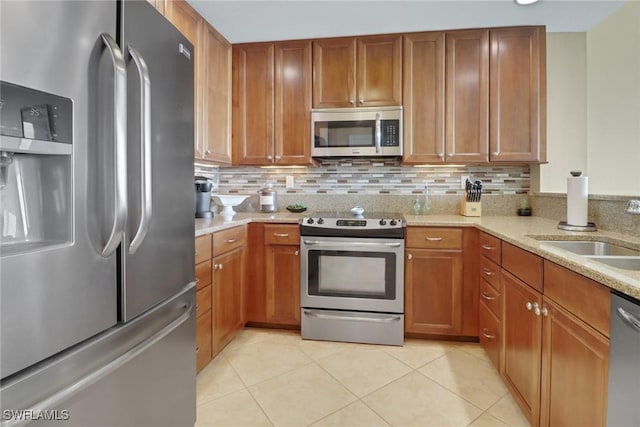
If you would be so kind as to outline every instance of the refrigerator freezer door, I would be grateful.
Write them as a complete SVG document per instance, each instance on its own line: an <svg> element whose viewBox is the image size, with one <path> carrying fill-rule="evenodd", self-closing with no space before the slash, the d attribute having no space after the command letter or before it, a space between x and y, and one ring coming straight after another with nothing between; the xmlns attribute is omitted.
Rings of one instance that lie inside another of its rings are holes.
<svg viewBox="0 0 640 427"><path fill-rule="evenodd" d="M122 26L119 43L126 57L128 81L128 193L129 203L128 222L124 243L121 249L122 281L121 320L128 321L172 295L194 278L194 208L193 165L194 129L193 92L193 58L181 52L186 49L193 53L192 45L146 1L124 1L121 7Z"/></svg>
<svg viewBox="0 0 640 427"><path fill-rule="evenodd" d="M6 383L1 385L3 422L9 427L29 425L27 416L45 414L55 421L44 423L39 420L32 425L80 427L116 426L120 427L161 426L174 427L193 426L195 419L195 284L190 284L182 292L129 323L121 324Z"/></svg>
<svg viewBox="0 0 640 427"><path fill-rule="evenodd" d="M113 326L117 320L116 255L101 256L115 223L114 206L114 128L113 107L114 77L112 60L100 35L106 33L116 36L116 1L90 2L67 1L28 2L11 1L2 3L0 30L1 79L7 82L71 99L73 105L71 155L65 155L66 164L61 155L21 154L23 161L17 161L10 167L36 165L31 173L16 171L15 176L40 182L31 195L24 189L24 197L40 200L38 212L29 212L27 217L36 218L47 229L47 223L64 211L70 232L64 241L51 245L42 234L42 241L30 241L26 238L10 251L4 251L9 239L0 239L3 251L0 261L0 373L3 378ZM0 190L2 197L2 230L10 234L9 207L4 195L10 190L6 187ZM104 150L105 156L99 158L98 147ZM98 97L101 90L110 96L103 98ZM116 230L115 238L119 239L122 233ZM67 213L60 206L71 206ZM58 178L69 176L68 183Z"/></svg>

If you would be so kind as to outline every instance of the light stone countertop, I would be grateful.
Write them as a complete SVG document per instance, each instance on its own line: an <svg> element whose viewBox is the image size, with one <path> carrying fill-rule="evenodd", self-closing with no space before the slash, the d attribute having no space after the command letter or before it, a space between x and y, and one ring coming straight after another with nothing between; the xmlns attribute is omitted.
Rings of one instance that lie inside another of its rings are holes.
<svg viewBox="0 0 640 427"><path fill-rule="evenodd" d="M404 214L408 226L475 227L521 248L529 251L630 296L640 299L640 271L618 269L579 255L541 243L539 240L596 240L605 241L640 250L640 238L607 231L585 232L574 232L558 230L557 221L538 217L499 216L467 217L456 215L410 215ZM297 223L310 213L295 214L287 212L278 212L273 214L255 213L237 213L232 221L226 222L218 216L210 220L196 219L195 228L196 236L214 232L251 222Z"/></svg>

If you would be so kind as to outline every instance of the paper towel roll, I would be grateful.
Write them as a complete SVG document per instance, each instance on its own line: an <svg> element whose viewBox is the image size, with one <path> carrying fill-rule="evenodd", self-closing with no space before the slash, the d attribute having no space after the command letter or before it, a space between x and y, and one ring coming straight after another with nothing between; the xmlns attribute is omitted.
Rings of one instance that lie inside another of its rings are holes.
<svg viewBox="0 0 640 427"><path fill-rule="evenodd" d="M580 226L587 226L588 204L588 177L572 172L573 176L567 177L567 222L569 225Z"/></svg>

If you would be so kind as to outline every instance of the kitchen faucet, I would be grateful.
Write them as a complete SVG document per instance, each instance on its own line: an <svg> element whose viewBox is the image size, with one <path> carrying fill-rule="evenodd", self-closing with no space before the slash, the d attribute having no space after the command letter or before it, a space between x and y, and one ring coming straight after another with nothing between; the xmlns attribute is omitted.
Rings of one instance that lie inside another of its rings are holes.
<svg viewBox="0 0 640 427"><path fill-rule="evenodd" d="M631 199L633 200L629 200L626 206L625 211L630 214L636 215L640 215L640 199Z"/></svg>

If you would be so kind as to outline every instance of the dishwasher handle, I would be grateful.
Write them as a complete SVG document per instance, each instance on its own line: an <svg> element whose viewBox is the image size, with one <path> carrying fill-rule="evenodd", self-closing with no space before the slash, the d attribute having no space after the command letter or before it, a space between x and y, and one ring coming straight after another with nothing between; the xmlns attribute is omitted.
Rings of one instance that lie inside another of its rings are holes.
<svg viewBox="0 0 640 427"><path fill-rule="evenodd" d="M635 328L636 332L640 333L640 321L637 317L623 309L622 307L618 307L617 310L618 315L628 324L634 328Z"/></svg>

